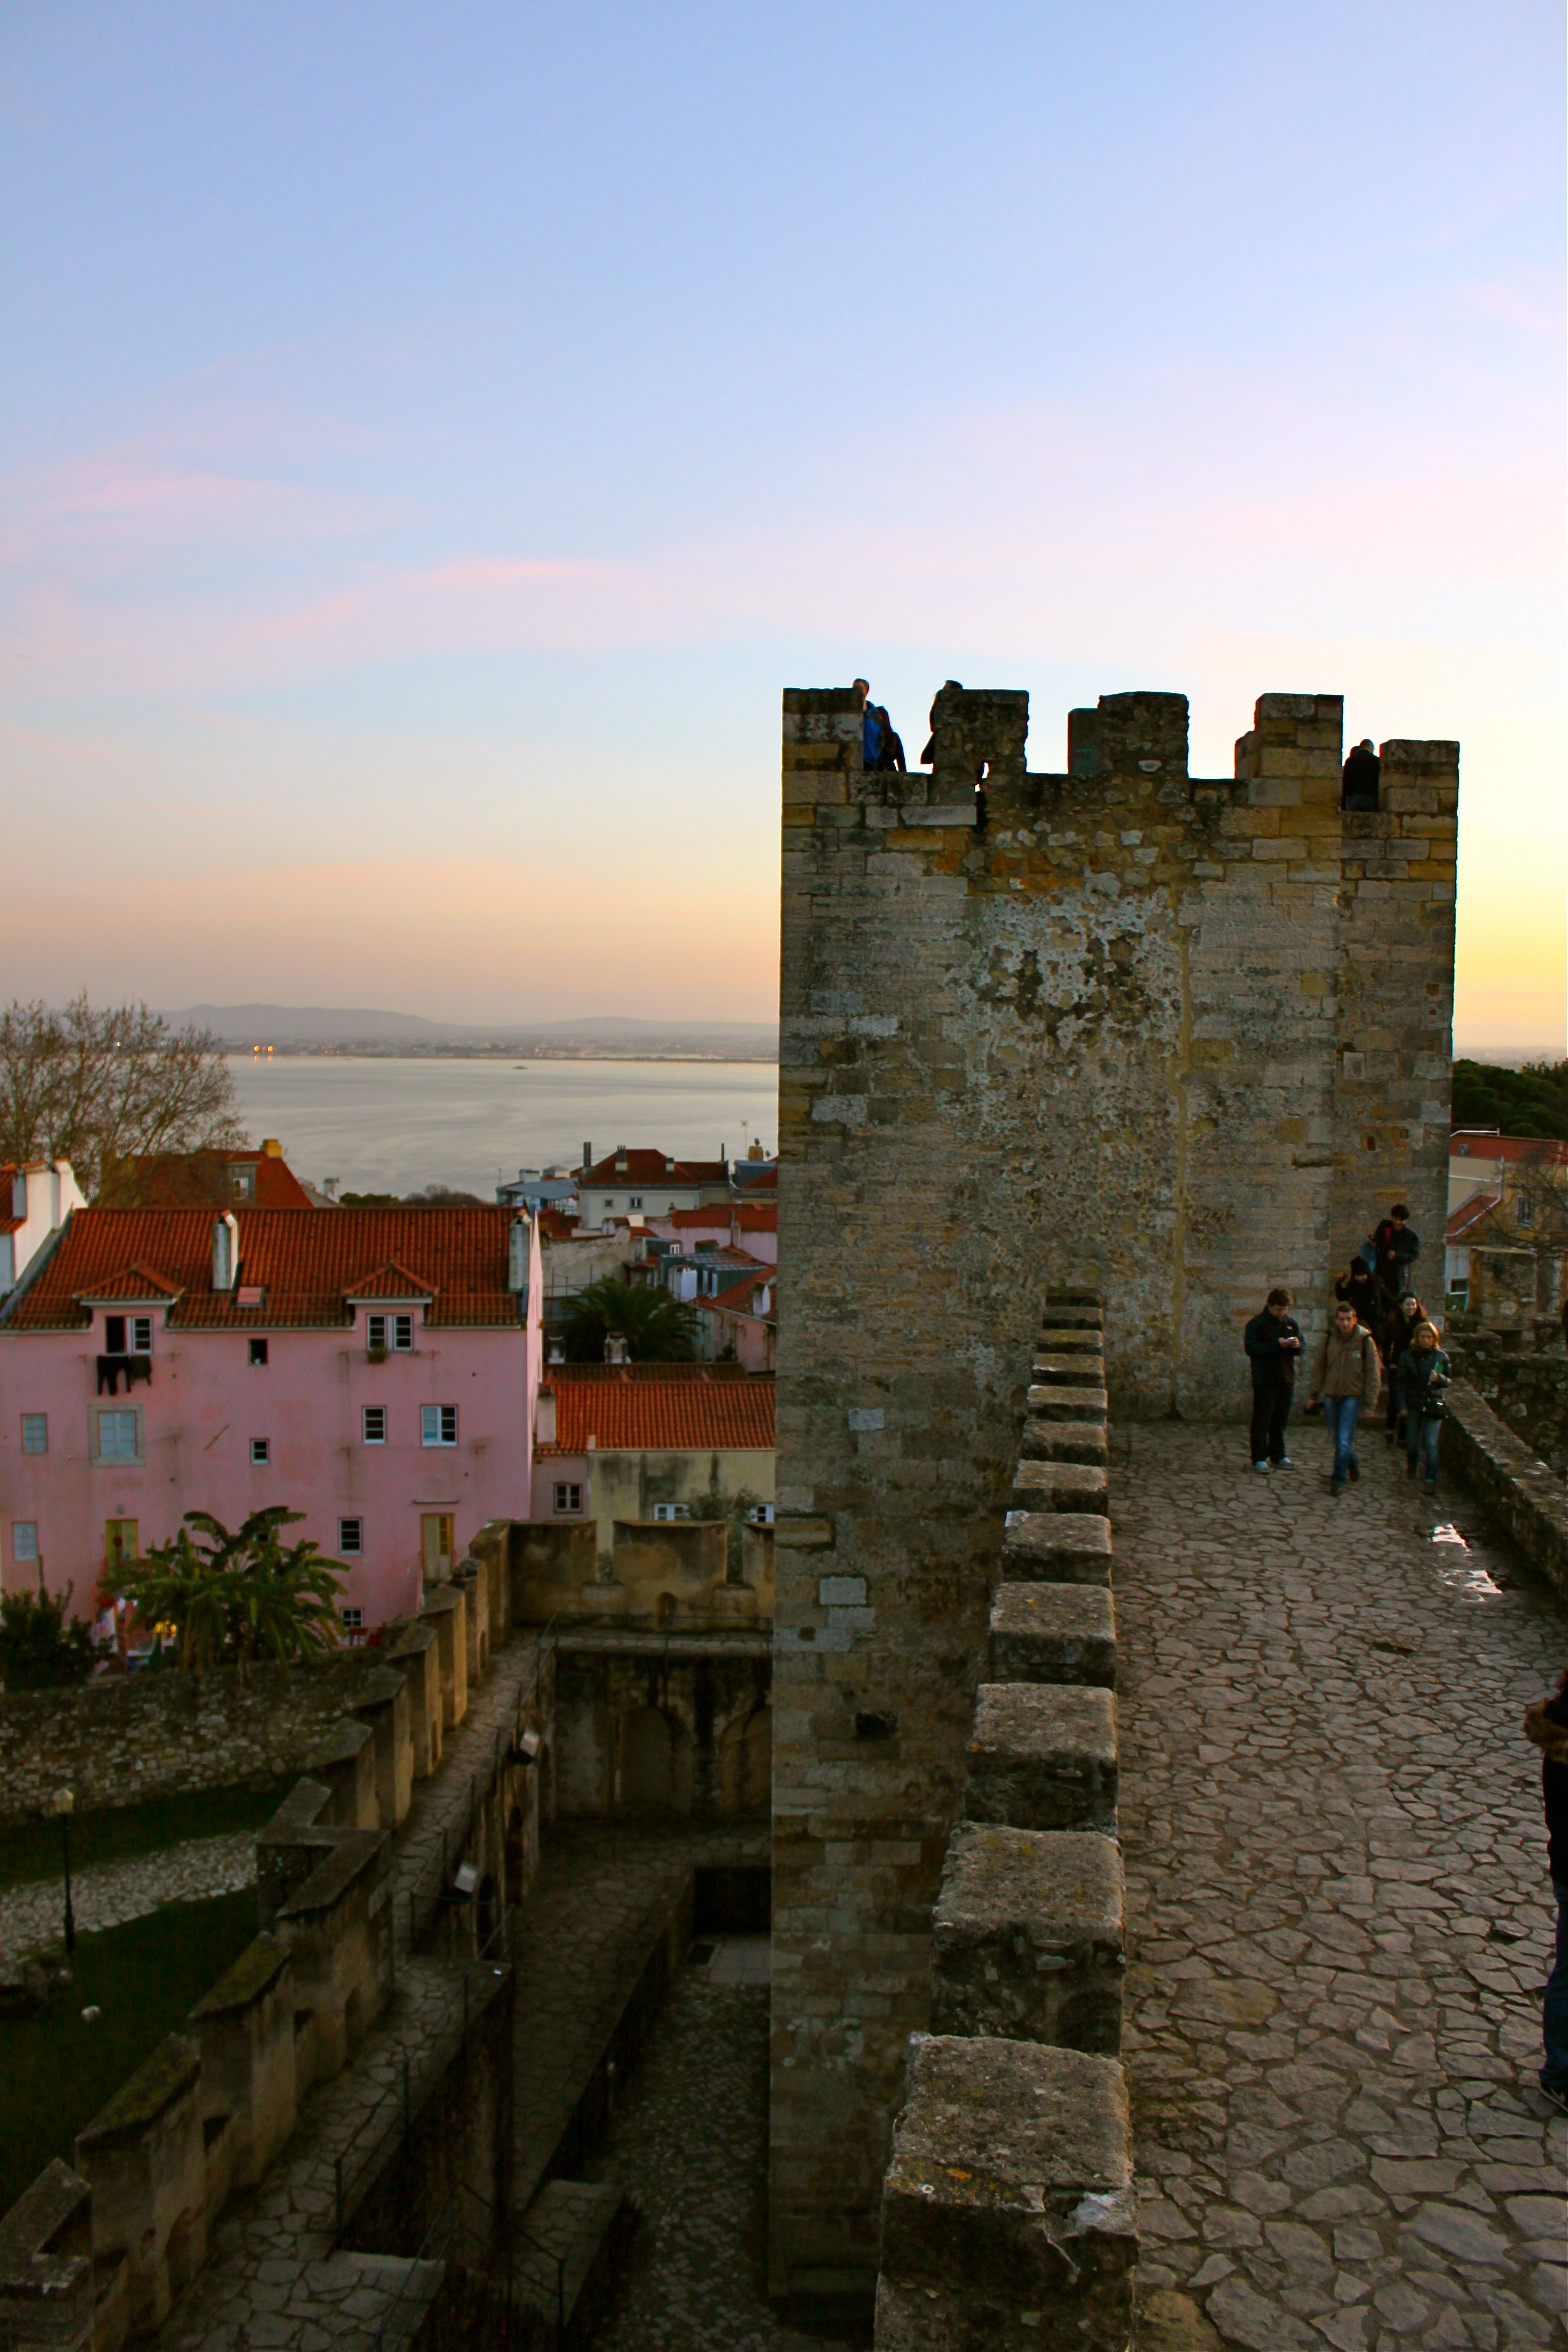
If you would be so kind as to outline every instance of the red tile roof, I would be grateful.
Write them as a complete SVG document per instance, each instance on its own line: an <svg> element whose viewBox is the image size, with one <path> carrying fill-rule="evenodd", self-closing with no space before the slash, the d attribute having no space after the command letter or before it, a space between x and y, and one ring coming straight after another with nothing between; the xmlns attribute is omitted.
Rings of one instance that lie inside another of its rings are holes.
<svg viewBox="0 0 1568 2352"><path fill-rule="evenodd" d="M659 1184L681 1186L696 1183L728 1183L729 1173L727 1162L679 1161L659 1150L636 1148L610 1154L576 1176L580 1190L593 1185L612 1189L632 1184Z"/></svg>
<svg viewBox="0 0 1568 2352"><path fill-rule="evenodd" d="M1451 1244L1459 1242L1499 1205L1500 1194L1484 1191L1462 1202L1449 1214L1446 1224L1446 1241Z"/></svg>
<svg viewBox="0 0 1568 2352"><path fill-rule="evenodd" d="M699 1308L716 1313L736 1314L765 1322L778 1322L777 1279L771 1266L763 1273L753 1274L713 1297L694 1301ZM765 1310L757 1305L757 1294L764 1291L769 1294L769 1302Z"/></svg>
<svg viewBox="0 0 1568 2352"><path fill-rule="evenodd" d="M263 1291L262 1304L242 1307L236 1293L215 1293L211 1280L213 1209L77 1209L36 1278L24 1282L0 1317L0 1330L81 1329L91 1319L82 1299L105 1296L104 1285L147 1275L179 1295L169 1317L175 1329L343 1328L353 1320L348 1300L388 1276L414 1286L391 1295L432 1296L426 1319L435 1326L518 1326L518 1297L507 1289L510 1232L516 1212L501 1206L258 1211L236 1206L239 1284Z"/></svg>
<svg viewBox="0 0 1568 2352"><path fill-rule="evenodd" d="M737 1365L548 1366L543 1381L556 1392L556 1446L540 1448L541 1454L585 1454L591 1436L598 1450L635 1451L773 1450L775 1443L775 1385L772 1378L747 1374Z"/></svg>
<svg viewBox="0 0 1568 2352"><path fill-rule="evenodd" d="M709 1206L675 1210L662 1214L656 1221L679 1228L703 1228L719 1230L733 1224L741 1231L777 1232L777 1203L763 1205L754 1203L731 1204L716 1203Z"/></svg>
<svg viewBox="0 0 1568 2352"><path fill-rule="evenodd" d="M1485 1130L1457 1129L1451 1132L1450 1158L1477 1158L1484 1161L1568 1166L1568 1142L1553 1138L1519 1137L1500 1135Z"/></svg>
<svg viewBox="0 0 1568 2352"><path fill-rule="evenodd" d="M313 1207L311 1197L280 1155L250 1148L130 1157L107 1166L99 1198L116 1207L173 1208L202 1206L284 1209ZM230 1172L237 1167L254 1169L253 1196L243 1198L235 1193Z"/></svg>

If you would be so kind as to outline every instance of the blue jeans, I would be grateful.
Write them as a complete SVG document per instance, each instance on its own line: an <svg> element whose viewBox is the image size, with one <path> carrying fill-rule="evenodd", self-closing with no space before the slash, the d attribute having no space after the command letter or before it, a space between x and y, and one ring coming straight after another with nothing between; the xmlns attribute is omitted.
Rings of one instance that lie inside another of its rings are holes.
<svg viewBox="0 0 1568 2352"><path fill-rule="evenodd" d="M1354 1442L1361 1401L1358 1397L1324 1396L1323 1403L1325 1426L1335 1446L1332 1481L1336 1486L1343 1485L1348 1477L1350 1464L1357 1461Z"/></svg>
<svg viewBox="0 0 1568 2352"><path fill-rule="evenodd" d="M1424 1476L1429 1483L1435 1483L1437 1477L1439 1448L1442 1424L1441 1418L1418 1418L1411 1412L1406 1421L1406 1448L1408 1461L1414 1466L1419 1455L1424 1461Z"/></svg>
<svg viewBox="0 0 1568 2352"><path fill-rule="evenodd" d="M1553 1880L1553 1889L1558 1908L1555 1963L1545 1988L1543 2004L1543 2035L1545 2062L1539 2079L1557 2091L1568 2090L1568 1882Z"/></svg>

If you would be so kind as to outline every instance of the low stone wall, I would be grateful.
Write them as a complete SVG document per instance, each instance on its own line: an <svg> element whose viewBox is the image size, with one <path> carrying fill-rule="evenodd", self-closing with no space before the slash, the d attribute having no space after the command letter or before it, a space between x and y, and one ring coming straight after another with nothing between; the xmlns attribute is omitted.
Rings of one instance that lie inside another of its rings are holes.
<svg viewBox="0 0 1568 2352"><path fill-rule="evenodd" d="M1514 1434L1468 1382L1456 1381L1450 1390L1443 1425L1442 1458L1509 1533L1525 1559L1562 1592L1568 1595L1568 1485Z"/></svg>
<svg viewBox="0 0 1568 2352"><path fill-rule="evenodd" d="M1479 1332L1444 1336L1457 1373L1470 1383L1508 1428L1560 1477L1568 1477L1568 1354L1562 1347L1540 1348L1542 1325L1533 1330L1538 1346L1524 1353L1505 1347L1497 1334ZM1554 1326L1544 1326L1547 1338L1560 1338Z"/></svg>
<svg viewBox="0 0 1568 2352"><path fill-rule="evenodd" d="M931 2034L914 2036L884 2192L875 2340L879 2352L918 2352L985 2343L989 2352L1038 2352L1043 2345L1119 2348L1131 2340L1138 2246L1128 2095L1119 2058L1123 2007L1124 1889L1117 1825L1118 1759L1101 1304L1085 1294L1053 1292L1036 1360L990 1630L990 1679L977 1690L964 1813L949 1842L933 1932Z"/></svg>
<svg viewBox="0 0 1568 2352"><path fill-rule="evenodd" d="M49 1809L56 1789L72 1787L79 1810L108 1809L170 1795L235 1785L255 1776L277 1779L307 1769L327 1736L374 1685L386 1662L379 1650L344 1651L316 1664L224 1670L198 1675L159 1671L96 1681L72 1690L0 1694L0 1824L35 1817Z"/></svg>
<svg viewBox="0 0 1568 2352"><path fill-rule="evenodd" d="M558 1812L571 1817L654 1809L704 1817L767 1811L771 1792L771 1652L766 1632L705 1636L582 1629L565 1630L558 1636L556 1698L556 1792Z"/></svg>

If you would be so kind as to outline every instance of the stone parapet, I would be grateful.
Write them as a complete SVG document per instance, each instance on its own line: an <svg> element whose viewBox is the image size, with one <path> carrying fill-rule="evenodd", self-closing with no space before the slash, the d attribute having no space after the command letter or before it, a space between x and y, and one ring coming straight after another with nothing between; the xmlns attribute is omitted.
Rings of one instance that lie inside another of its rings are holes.
<svg viewBox="0 0 1568 2352"><path fill-rule="evenodd" d="M942 2034L1001 2036L1114 2055L1121 2049L1124 1892L1120 1849L1112 1836L1039 1832L965 1820L951 1839L934 1919L932 2030Z"/></svg>
<svg viewBox="0 0 1568 2352"><path fill-rule="evenodd" d="M897 2121L883 2201L882 2260L875 2315L877 2352L1108 2352L1125 2352L1131 2333L1138 2244L1127 2095L1121 2066L1111 2058L1014 2039L941 2036L917 2038L910 2049L904 2107Z"/></svg>
<svg viewBox="0 0 1568 2352"><path fill-rule="evenodd" d="M1469 1383L1456 1380L1448 1391L1441 1443L1443 1460L1509 1532L1525 1559L1562 1593L1568 1594L1568 1485L1506 1426Z"/></svg>
<svg viewBox="0 0 1568 2352"><path fill-rule="evenodd" d="M930 2020L934 2038L915 2037L884 2195L876 2329L878 2352L1003 2346L1124 2348L1129 2341L1137 2243L1125 2085L1118 2064L1123 2010L1124 1890L1116 1811L1118 1775L1111 1526L1107 1515L1010 1510L989 1626L990 1679L976 1688L962 1817L950 1836L933 1918ZM1012 1493L1041 1491L1033 1461L1018 1462ZM1092 1330L1099 1303L1079 1292L1067 1306ZM1025 1575L1008 1565L1014 1542L1032 1546ZM1070 1531L1087 1523L1099 1531L1087 1555ZM1065 1303L1052 1294L1046 1328L1061 1329ZM1070 1528L1057 1549L1030 1532ZM1109 1506L1109 1476L1095 1468L1102 1511ZM1087 1557L1097 1582L1080 1581Z"/></svg>

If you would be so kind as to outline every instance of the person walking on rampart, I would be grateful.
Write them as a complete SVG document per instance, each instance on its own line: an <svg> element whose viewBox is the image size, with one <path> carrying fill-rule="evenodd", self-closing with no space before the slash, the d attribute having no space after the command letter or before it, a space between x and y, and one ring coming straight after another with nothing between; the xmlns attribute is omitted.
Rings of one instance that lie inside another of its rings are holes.
<svg viewBox="0 0 1568 2352"><path fill-rule="evenodd" d="M1399 1373L1400 1362L1407 1349L1413 1345L1419 1326L1428 1320L1423 1304L1414 1291L1406 1290L1377 1333L1388 1377L1386 1431L1388 1442L1394 1442L1404 1423L1406 1402Z"/></svg>
<svg viewBox="0 0 1568 2352"><path fill-rule="evenodd" d="M1299 1326L1289 1312L1292 1300L1287 1288L1271 1289L1264 1310L1247 1324L1243 1338L1252 1378L1251 1459L1255 1472L1291 1466L1284 1438L1293 1395L1296 1362L1304 1343Z"/></svg>
<svg viewBox="0 0 1568 2352"><path fill-rule="evenodd" d="M1359 1413L1375 1409L1381 1385L1382 1369L1373 1333L1360 1324L1354 1308L1347 1302L1339 1304L1319 1346L1308 1410L1321 1398L1327 1428L1334 1445L1331 1492L1341 1496L1346 1482L1359 1479L1359 1462L1354 1446Z"/></svg>
<svg viewBox="0 0 1568 2352"><path fill-rule="evenodd" d="M1383 1298L1385 1310L1392 1308L1403 1295L1414 1288L1408 1272L1420 1255L1420 1237L1409 1224L1409 1209L1405 1203L1393 1205L1388 1217L1378 1224L1370 1238L1374 1274Z"/></svg>
<svg viewBox="0 0 1568 2352"><path fill-rule="evenodd" d="M1335 1300L1349 1303L1355 1308L1358 1319L1371 1327L1377 1311L1378 1297L1370 1256L1364 1252L1353 1258L1346 1275L1336 1280L1334 1290Z"/></svg>
<svg viewBox="0 0 1568 2352"><path fill-rule="evenodd" d="M1380 804L1381 762L1369 737L1354 746L1344 763L1342 774L1342 808L1346 811L1376 813Z"/></svg>
<svg viewBox="0 0 1568 2352"><path fill-rule="evenodd" d="M1523 1718L1526 1735L1542 1752L1543 1806L1548 1836L1548 1867L1557 1909L1555 1962L1544 1990L1543 2009L1544 2063L1539 2074L1540 2088L1553 2103L1568 2113L1568 1672L1565 1668L1555 1694L1531 1707Z"/></svg>
<svg viewBox="0 0 1568 2352"><path fill-rule="evenodd" d="M1397 1376L1405 1414L1407 1474L1415 1478L1419 1459L1424 1463L1423 1482L1428 1494L1435 1492L1445 1395L1451 1379L1451 1363L1440 1345L1440 1337L1432 1322L1422 1319L1398 1361Z"/></svg>
<svg viewBox="0 0 1568 2352"><path fill-rule="evenodd" d="M881 741L875 766L882 772L907 773L905 754L901 738L893 729L886 706L876 706L874 714L881 731Z"/></svg>
<svg viewBox="0 0 1568 2352"><path fill-rule="evenodd" d="M883 729L878 709L869 699L869 681L857 677L853 682L853 690L860 698L862 709L862 734L863 768L873 772L879 765L883 741Z"/></svg>

